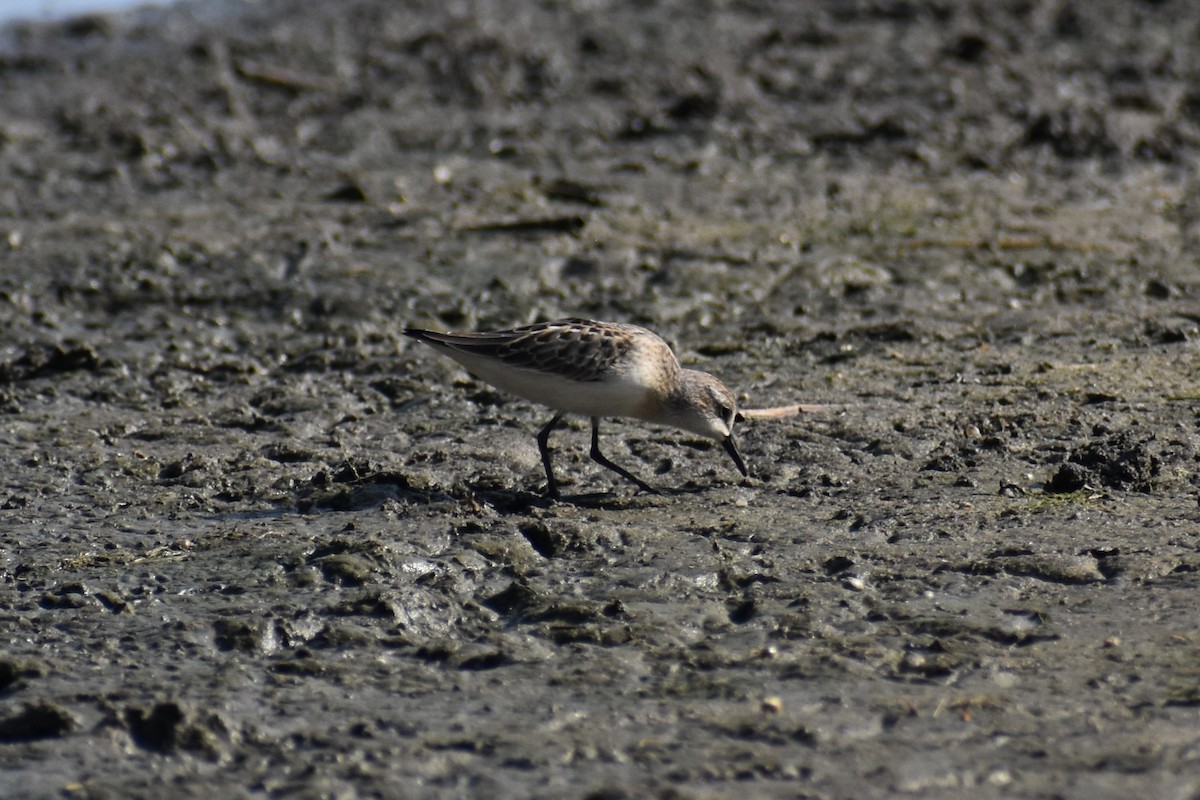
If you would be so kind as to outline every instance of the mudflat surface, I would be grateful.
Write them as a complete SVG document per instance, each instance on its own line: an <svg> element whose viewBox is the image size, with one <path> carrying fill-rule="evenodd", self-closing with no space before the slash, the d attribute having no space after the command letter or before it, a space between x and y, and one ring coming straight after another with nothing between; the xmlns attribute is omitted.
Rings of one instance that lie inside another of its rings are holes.
<svg viewBox="0 0 1200 800"><path fill-rule="evenodd" d="M1193 798L1200 795L1200 510L1197 505L1200 302L1200 12L1192 2L626 2L304 3L210 4L4 30L0 62L0 796L8 798L248 797L519 798ZM581 421L554 437L565 502L545 502L534 435L549 413L497 393L399 333L404 325L483 330L566 314L645 324L672 341L685 364L720 376L748 407L823 402L827 412L743 425L738 436L753 477L741 481L720 449L685 434L622 421L606 424L605 453L664 492L648 496L588 460Z"/></svg>

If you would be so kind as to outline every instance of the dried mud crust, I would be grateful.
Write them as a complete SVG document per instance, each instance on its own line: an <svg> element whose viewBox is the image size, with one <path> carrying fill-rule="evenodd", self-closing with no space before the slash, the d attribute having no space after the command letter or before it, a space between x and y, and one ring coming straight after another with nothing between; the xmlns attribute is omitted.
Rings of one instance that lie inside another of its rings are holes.
<svg viewBox="0 0 1200 800"><path fill-rule="evenodd" d="M1189 2L1148 3L383 3L206 5L5 30L0 69L0 619L0 793L5 797L323 796L442 797L1036 797L1191 796L1200 791L1198 645L1196 183L1200 65L1190 55L1200 17ZM753 476L742 482L710 442L633 423L605 424L605 454L664 492L641 495L588 460L585 424L555 433L556 463L568 502L546 502L534 435L550 414L505 397L402 339L402 326L489 328L572 314L644 324L669 338L688 365L718 374L750 407L825 402L829 412L742 426L738 440Z"/></svg>

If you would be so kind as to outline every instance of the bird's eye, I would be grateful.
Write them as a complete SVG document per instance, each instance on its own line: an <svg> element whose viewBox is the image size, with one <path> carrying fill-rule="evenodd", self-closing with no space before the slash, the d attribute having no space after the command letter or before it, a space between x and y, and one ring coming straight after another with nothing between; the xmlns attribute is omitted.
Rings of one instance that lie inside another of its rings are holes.
<svg viewBox="0 0 1200 800"><path fill-rule="evenodd" d="M720 418L724 421L731 422L732 409L728 406L722 403L718 403L716 409Z"/></svg>

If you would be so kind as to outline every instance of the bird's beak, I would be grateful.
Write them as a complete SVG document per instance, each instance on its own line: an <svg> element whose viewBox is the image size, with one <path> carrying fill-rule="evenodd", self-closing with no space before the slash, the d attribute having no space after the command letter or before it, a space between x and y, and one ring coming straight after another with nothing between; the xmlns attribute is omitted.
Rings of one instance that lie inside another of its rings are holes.
<svg viewBox="0 0 1200 800"><path fill-rule="evenodd" d="M748 476L748 471L738 451L732 433L722 440L724 448L736 465L743 477Z"/></svg>

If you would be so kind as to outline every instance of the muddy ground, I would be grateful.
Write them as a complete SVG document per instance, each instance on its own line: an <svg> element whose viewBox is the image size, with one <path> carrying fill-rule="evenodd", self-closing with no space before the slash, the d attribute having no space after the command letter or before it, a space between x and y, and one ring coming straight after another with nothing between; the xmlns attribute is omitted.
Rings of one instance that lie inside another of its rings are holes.
<svg viewBox="0 0 1200 800"><path fill-rule="evenodd" d="M1200 795L1200 509L1197 504L1200 307L1200 9L1187 0L956 2L366 2L197 5L4 29L0 72L0 797L731 798L1194 798ZM534 435L548 411L504 397L400 334L403 324L476 330L571 314L645 324L665 335L688 365L718 374L748 406L825 402L828 412L743 426L739 442L753 475L743 482L720 449L686 434L623 421L606 425L606 454L664 490L646 495L589 461L583 420L554 438L565 501L545 502Z"/></svg>

